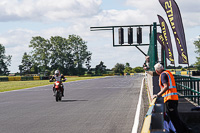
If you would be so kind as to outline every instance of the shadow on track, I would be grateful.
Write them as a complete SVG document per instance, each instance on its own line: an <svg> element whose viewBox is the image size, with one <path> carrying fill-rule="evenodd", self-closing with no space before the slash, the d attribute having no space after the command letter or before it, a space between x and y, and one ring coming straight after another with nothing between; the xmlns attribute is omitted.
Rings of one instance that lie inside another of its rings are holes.
<svg viewBox="0 0 200 133"><path fill-rule="evenodd" d="M60 102L71 102L84 101L89 101L87 100L63 100Z"/></svg>

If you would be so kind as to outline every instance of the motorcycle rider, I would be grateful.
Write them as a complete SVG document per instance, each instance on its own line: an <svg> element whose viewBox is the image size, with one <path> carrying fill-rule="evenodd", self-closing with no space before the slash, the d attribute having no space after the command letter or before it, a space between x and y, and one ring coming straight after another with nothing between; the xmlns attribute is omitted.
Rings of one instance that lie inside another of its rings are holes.
<svg viewBox="0 0 200 133"><path fill-rule="evenodd" d="M59 81L61 85L62 90L61 88L63 98L64 96L64 85L62 83L62 78L64 81L68 80L64 77L65 76L61 74L61 76L59 70L56 70L55 73L55 75L51 77L53 78L49 79L51 80L55 79L55 81ZM53 91L55 94L55 84L53 87Z"/></svg>

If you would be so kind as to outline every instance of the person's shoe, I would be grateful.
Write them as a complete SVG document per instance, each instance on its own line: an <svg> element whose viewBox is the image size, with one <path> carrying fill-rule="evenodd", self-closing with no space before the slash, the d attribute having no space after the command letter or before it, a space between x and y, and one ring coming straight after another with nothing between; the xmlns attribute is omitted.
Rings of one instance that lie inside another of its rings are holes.
<svg viewBox="0 0 200 133"><path fill-rule="evenodd" d="M187 133L193 133L192 130L192 128L187 128Z"/></svg>

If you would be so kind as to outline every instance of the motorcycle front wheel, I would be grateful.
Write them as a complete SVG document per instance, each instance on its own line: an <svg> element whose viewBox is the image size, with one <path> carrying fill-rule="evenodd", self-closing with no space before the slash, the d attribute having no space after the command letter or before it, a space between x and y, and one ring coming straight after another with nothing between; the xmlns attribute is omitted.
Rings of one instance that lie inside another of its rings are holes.
<svg viewBox="0 0 200 133"><path fill-rule="evenodd" d="M63 100L62 99L61 95L59 98L59 101Z"/></svg>

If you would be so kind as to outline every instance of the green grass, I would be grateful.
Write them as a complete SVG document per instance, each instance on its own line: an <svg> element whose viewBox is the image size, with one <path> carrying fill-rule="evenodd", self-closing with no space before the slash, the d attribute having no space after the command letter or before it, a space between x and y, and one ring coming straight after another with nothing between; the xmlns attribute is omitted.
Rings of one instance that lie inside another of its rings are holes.
<svg viewBox="0 0 200 133"><path fill-rule="evenodd" d="M34 80L32 81L14 81L0 82L0 92L2 92L16 90L29 88L41 86L52 84L53 84L53 82L49 82L49 80ZM105 77L103 76L100 76L96 77L67 77L67 81L66 82L76 81L81 80L93 79Z"/></svg>

